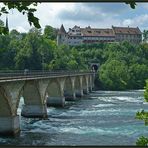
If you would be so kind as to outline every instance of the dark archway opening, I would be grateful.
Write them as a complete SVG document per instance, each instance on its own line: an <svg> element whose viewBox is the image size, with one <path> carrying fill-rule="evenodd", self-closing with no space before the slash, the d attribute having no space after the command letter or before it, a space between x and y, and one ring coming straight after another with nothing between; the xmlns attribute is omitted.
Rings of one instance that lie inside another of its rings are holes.
<svg viewBox="0 0 148 148"><path fill-rule="evenodd" d="M93 64L91 67L93 71L97 72L98 68L98 65L97 64Z"/></svg>

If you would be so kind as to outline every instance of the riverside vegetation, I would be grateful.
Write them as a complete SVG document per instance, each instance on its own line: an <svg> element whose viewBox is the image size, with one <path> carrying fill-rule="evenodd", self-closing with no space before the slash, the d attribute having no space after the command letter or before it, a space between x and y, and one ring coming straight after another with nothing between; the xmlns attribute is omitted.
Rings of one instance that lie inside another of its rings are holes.
<svg viewBox="0 0 148 148"><path fill-rule="evenodd" d="M46 26L42 34L41 29L37 29L33 28L27 33L20 33L16 30L12 30L8 35L0 35L0 70L22 70L26 69L33 70L91 70L90 63L99 63L99 68L95 82L96 87L103 90L115 90L138 89L142 89L145 84L145 81L148 77L148 43L142 43L139 45L134 45L126 41L119 43L104 43L84 45L75 46L75 47L63 45L59 46L56 45L56 36L58 30L50 26Z"/></svg>

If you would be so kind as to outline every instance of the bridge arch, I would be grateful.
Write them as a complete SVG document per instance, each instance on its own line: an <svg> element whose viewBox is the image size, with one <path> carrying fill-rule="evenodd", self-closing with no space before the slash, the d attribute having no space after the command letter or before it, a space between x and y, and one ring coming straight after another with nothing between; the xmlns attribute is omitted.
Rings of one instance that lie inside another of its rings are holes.
<svg viewBox="0 0 148 148"><path fill-rule="evenodd" d="M82 86L83 88L82 83L82 76L76 76L75 81L75 89L76 97L82 97L83 95L83 90Z"/></svg>
<svg viewBox="0 0 148 148"><path fill-rule="evenodd" d="M50 79L48 86L46 90L47 96L47 106L62 106L62 108L65 104L65 101L63 87L61 83L63 83L58 79Z"/></svg>
<svg viewBox="0 0 148 148"><path fill-rule="evenodd" d="M93 87L93 76L91 75L89 75L88 82L89 92L91 92Z"/></svg>
<svg viewBox="0 0 148 148"><path fill-rule="evenodd" d="M23 108L21 112L21 115L25 117L43 117L43 118L47 117L47 109L45 99L45 91L41 89L45 87L42 86L42 84L40 80L32 80L28 81L25 81L25 86L24 84L22 95L24 99L24 104Z"/></svg>
<svg viewBox="0 0 148 148"><path fill-rule="evenodd" d="M46 91L49 97L50 96L54 96L52 97L56 96L61 95L60 85L58 81L56 80L58 79L51 79L49 82L48 86L46 90Z"/></svg>
<svg viewBox="0 0 148 148"><path fill-rule="evenodd" d="M88 81L89 77L86 75L87 76L83 76L82 82L83 92L84 94L88 94L89 90L88 89Z"/></svg>
<svg viewBox="0 0 148 148"><path fill-rule="evenodd" d="M74 85L75 78L73 77L69 77L71 76L65 78L64 88L64 92L65 100L68 101L75 100L76 98L75 94Z"/></svg>

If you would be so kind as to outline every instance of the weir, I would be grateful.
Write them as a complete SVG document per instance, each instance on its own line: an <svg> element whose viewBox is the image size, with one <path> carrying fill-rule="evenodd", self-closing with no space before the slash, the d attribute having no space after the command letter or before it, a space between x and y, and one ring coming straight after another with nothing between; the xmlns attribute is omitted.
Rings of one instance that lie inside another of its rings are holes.
<svg viewBox="0 0 148 148"><path fill-rule="evenodd" d="M30 118L47 118L47 106L51 106L64 107L66 101L72 101L76 100L76 97L81 97L91 92L94 85L94 74L91 72L37 72L35 73L29 73L28 75L20 73L16 75L17 74L12 74L4 77L0 77L0 130L0 134L6 135L10 135L10 134L14 135L20 132L20 125L19 116L17 115L17 111L21 95L24 99L24 105L21 112L22 116Z"/></svg>

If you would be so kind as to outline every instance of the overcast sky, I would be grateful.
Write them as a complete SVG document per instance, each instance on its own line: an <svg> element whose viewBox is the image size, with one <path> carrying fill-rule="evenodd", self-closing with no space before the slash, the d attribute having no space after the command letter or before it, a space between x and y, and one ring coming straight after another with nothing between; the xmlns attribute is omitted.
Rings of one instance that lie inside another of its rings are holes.
<svg viewBox="0 0 148 148"><path fill-rule="evenodd" d="M125 3L59 3L55 2L57 3L44 3L38 4L37 8L37 12L35 14L40 20L41 28L42 26L43 30L46 25L50 25L56 28L59 28L62 23L68 32L68 28L72 28L75 24L76 25L83 27L89 26L99 28L111 28L112 25L117 26L127 26L136 27L138 26L141 30L146 29L148 29L148 3L138 3L136 9L131 9L128 4L127 6ZM27 17L21 14L16 10L10 10L10 14L8 16L9 26L10 30L12 29L16 29L21 32L27 32L31 27L27 21ZM5 23L6 16L7 15L4 15L0 17Z"/></svg>

